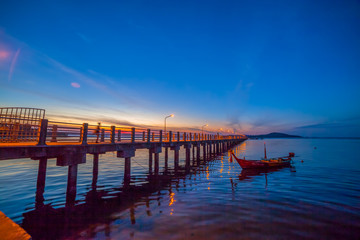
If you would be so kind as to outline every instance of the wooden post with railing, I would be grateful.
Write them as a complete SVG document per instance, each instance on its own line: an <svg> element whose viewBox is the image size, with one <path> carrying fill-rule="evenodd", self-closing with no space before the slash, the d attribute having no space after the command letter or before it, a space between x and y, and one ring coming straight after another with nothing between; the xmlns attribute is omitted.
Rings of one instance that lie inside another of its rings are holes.
<svg viewBox="0 0 360 240"><path fill-rule="evenodd" d="M152 133L152 142L156 141L155 140L155 135L153 131Z"/></svg>
<svg viewBox="0 0 360 240"><path fill-rule="evenodd" d="M134 143L135 141L135 128L131 128L131 143Z"/></svg>
<svg viewBox="0 0 360 240"><path fill-rule="evenodd" d="M57 125L53 125L52 129L52 133L51 136L52 134L51 141L52 142L57 142L57 132L58 126Z"/></svg>
<svg viewBox="0 0 360 240"><path fill-rule="evenodd" d="M145 131L143 131L143 139L142 139L145 143Z"/></svg>
<svg viewBox="0 0 360 240"><path fill-rule="evenodd" d="M121 130L118 130L118 132L117 137L118 135L117 140L119 142L121 142Z"/></svg>
<svg viewBox="0 0 360 240"><path fill-rule="evenodd" d="M81 135L81 143L82 145L86 145L87 144L88 132L88 123L83 123L83 125Z"/></svg>
<svg viewBox="0 0 360 240"><path fill-rule="evenodd" d="M151 133L150 131L152 130L148 129L147 130L147 142L150 143L150 139Z"/></svg>
<svg viewBox="0 0 360 240"><path fill-rule="evenodd" d="M180 132L177 132L177 141L180 142Z"/></svg>
<svg viewBox="0 0 360 240"><path fill-rule="evenodd" d="M169 131L169 142L172 142L172 131Z"/></svg>
<svg viewBox="0 0 360 240"><path fill-rule="evenodd" d="M42 119L40 123L39 132L38 144L36 145L46 145L46 138L47 134L48 120L46 119Z"/></svg>
<svg viewBox="0 0 360 240"><path fill-rule="evenodd" d="M101 138L100 142L105 142L105 130L103 127L101 130Z"/></svg>
<svg viewBox="0 0 360 240"><path fill-rule="evenodd" d="M159 138L159 142L162 143L162 133L163 135L162 130L160 130L159 134L160 134Z"/></svg>
<svg viewBox="0 0 360 240"><path fill-rule="evenodd" d="M112 144L115 143L115 126L111 126L111 134L110 139Z"/></svg>

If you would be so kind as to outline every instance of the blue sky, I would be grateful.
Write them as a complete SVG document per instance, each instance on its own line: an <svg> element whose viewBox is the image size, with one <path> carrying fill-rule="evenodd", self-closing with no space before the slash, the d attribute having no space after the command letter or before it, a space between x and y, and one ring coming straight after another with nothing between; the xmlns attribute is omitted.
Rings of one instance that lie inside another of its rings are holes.
<svg viewBox="0 0 360 240"><path fill-rule="evenodd" d="M209 130L253 134L276 131L307 136L327 136L360 137L360 3L356 1L111 1L101 3L97 1L42 1L1 1L0 13L0 106L20 106L45 108L49 119L96 122L100 121L112 124L131 124L149 127L162 127L164 116L174 112L176 116L167 123L171 127L198 128L207 123Z"/></svg>

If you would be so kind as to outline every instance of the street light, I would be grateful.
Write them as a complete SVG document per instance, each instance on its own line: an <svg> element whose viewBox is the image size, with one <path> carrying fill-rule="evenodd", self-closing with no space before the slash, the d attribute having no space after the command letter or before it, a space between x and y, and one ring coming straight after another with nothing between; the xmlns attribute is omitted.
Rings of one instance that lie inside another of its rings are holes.
<svg viewBox="0 0 360 240"><path fill-rule="evenodd" d="M203 133L203 128L208 126L208 124L206 124L202 126L202 135Z"/></svg>
<svg viewBox="0 0 360 240"><path fill-rule="evenodd" d="M172 114L170 115L165 117L164 122L164 132L166 135L166 119L170 117L174 117L174 114Z"/></svg>

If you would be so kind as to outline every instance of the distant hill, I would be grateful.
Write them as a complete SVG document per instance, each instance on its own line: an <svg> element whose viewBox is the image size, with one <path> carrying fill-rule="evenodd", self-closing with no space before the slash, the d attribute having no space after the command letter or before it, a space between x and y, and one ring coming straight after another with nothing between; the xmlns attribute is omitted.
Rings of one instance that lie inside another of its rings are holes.
<svg viewBox="0 0 360 240"><path fill-rule="evenodd" d="M274 132L272 133L261 135L247 135L248 137L252 139L259 138L303 138L300 136L292 135L281 133Z"/></svg>

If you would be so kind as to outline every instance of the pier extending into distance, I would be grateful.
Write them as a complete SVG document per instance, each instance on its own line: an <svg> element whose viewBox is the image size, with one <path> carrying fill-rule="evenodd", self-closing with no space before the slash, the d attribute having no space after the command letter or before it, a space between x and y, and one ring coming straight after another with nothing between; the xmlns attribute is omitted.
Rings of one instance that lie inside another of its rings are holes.
<svg viewBox="0 0 360 240"><path fill-rule="evenodd" d="M137 128L128 128L112 126L89 125L88 123L79 124L51 121L40 118L38 122L17 114L20 118L7 114L1 114L0 149L0 160L27 158L39 161L36 198L36 204L42 205L44 200L43 196L45 184L47 162L48 158L56 158L56 166L68 166L68 177L66 197L66 205L70 206L74 204L76 195L76 188L78 165L86 162L86 154L93 154L93 184L97 185L99 156L108 152L117 152L117 157L124 160L124 188L130 184L131 170L131 158L134 157L137 149L149 149L149 175L159 176L159 155L164 148L165 156L164 168L167 170L169 149L174 153L174 171L179 170L179 152L181 147L185 147L185 169L190 170L190 160L191 150L194 158L200 161L201 154L203 159L223 152L247 139L245 135L229 135L225 136L217 134L182 132L177 132ZM32 114L24 112L27 117ZM12 120L7 122L3 119Z"/></svg>

